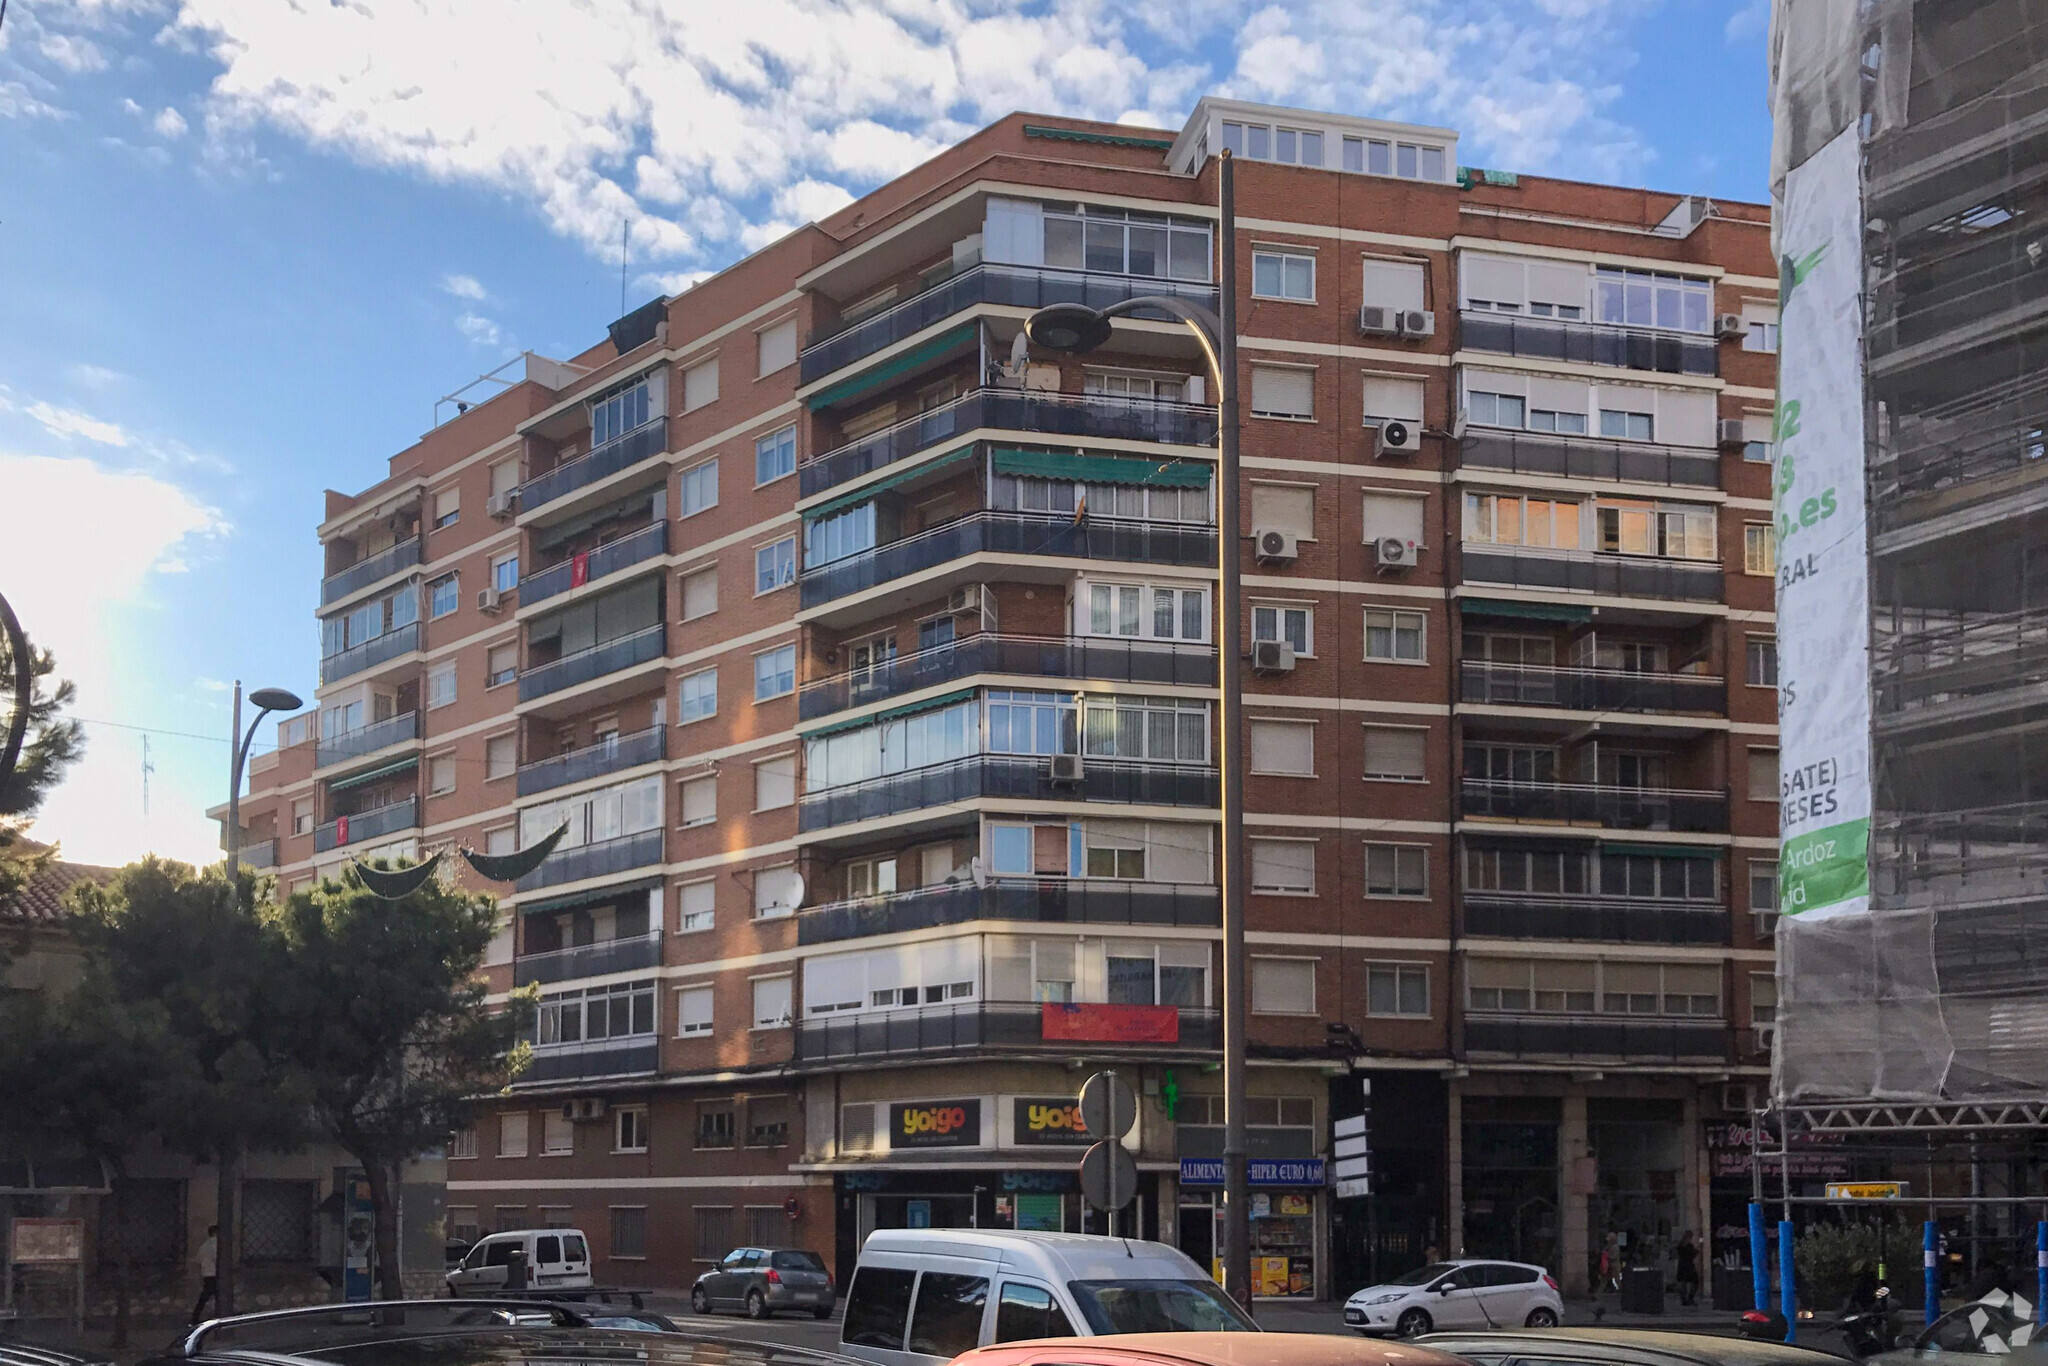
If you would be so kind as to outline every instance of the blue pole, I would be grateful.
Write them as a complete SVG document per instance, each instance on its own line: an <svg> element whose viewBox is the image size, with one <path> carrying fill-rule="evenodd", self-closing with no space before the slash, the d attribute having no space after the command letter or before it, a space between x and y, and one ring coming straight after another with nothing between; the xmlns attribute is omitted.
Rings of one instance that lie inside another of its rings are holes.
<svg viewBox="0 0 2048 1366"><path fill-rule="evenodd" d="M1923 1222L1923 1265L1924 1269L1925 1321L1931 1325L1940 1315L1940 1275L1938 1259L1940 1242L1937 1223L1931 1219Z"/></svg>
<svg viewBox="0 0 2048 1366"><path fill-rule="evenodd" d="M1752 1201L1749 1206L1749 1235L1753 1274L1754 1306L1757 1311L1768 1313L1770 1304L1769 1287L1770 1276L1764 1208L1760 1202ZM2048 1230L2048 1223L2042 1226Z"/></svg>
<svg viewBox="0 0 2048 1366"><path fill-rule="evenodd" d="M2037 1221L2036 1240L2037 1275L2036 1324L2048 1328L2048 1220Z"/></svg>
<svg viewBox="0 0 2048 1366"><path fill-rule="evenodd" d="M1779 1254L1781 1310L1786 1321L1786 1343L1797 1343L1797 1312L1793 1225L1791 1220L1784 1219L1779 1222Z"/></svg>

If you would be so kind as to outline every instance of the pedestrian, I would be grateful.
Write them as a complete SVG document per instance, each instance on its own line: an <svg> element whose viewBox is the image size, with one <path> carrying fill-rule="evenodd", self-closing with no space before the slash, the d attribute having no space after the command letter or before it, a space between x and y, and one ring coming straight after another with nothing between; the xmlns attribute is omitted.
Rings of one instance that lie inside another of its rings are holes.
<svg viewBox="0 0 2048 1366"><path fill-rule="evenodd" d="M1424 1265L1433 1265L1441 1261L1441 1255L1440 1248L1434 1242L1426 1246L1424 1254Z"/></svg>
<svg viewBox="0 0 2048 1366"><path fill-rule="evenodd" d="M201 1279L201 1288L191 1314L190 1323L196 1326L201 1320L203 1311L211 1304L217 1308L218 1298L217 1265L218 1243L217 1239L218 1225L209 1225L206 1237L198 1249L197 1257Z"/></svg>
<svg viewBox="0 0 2048 1366"><path fill-rule="evenodd" d="M1700 1283L1699 1250L1691 1230L1687 1230L1682 1236L1676 1250L1676 1281L1681 1306L1690 1307L1696 1306Z"/></svg>

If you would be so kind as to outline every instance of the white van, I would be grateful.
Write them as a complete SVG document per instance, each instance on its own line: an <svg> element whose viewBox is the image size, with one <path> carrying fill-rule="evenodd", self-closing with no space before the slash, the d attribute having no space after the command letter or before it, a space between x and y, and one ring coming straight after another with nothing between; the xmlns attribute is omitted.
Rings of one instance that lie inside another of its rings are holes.
<svg viewBox="0 0 2048 1366"><path fill-rule="evenodd" d="M450 1296L487 1295L505 1288L512 1254L516 1248L525 1251L528 1288L585 1288L593 1285L588 1252L588 1240L581 1231L569 1227L504 1231L488 1235L471 1246L457 1266L445 1274Z"/></svg>
<svg viewBox="0 0 2048 1366"><path fill-rule="evenodd" d="M1096 1235L951 1229L875 1231L864 1245L848 1289L839 1351L881 1366L937 1366L977 1346L1040 1338L1168 1331L1259 1330L1190 1257L1163 1244Z"/></svg>

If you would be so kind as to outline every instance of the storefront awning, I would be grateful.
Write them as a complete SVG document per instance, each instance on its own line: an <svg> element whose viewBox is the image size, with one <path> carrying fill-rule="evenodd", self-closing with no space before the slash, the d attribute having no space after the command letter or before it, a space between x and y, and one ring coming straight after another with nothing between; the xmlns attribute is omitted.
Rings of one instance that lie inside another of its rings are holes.
<svg viewBox="0 0 2048 1366"><path fill-rule="evenodd" d="M917 702L888 709L873 715L844 721L813 731L806 732L803 738L812 739L851 730L878 725L887 721L956 704L974 698L975 688L966 688Z"/></svg>
<svg viewBox="0 0 2048 1366"><path fill-rule="evenodd" d="M407 756L378 766L366 771L331 781L329 785L330 793L347 790L364 785L379 779L416 768L419 761L417 756Z"/></svg>
<svg viewBox="0 0 2048 1366"><path fill-rule="evenodd" d="M950 330L898 356L889 362L868 370L812 395L806 402L810 410L817 411L873 391L913 371L956 353L963 353L977 344L979 323L970 322Z"/></svg>
<svg viewBox="0 0 2048 1366"><path fill-rule="evenodd" d="M972 445L951 452L936 460L914 465L852 492L805 510L802 515L806 521L815 521L874 498L879 493L963 462L973 455Z"/></svg>
<svg viewBox="0 0 2048 1366"><path fill-rule="evenodd" d="M1516 618L1581 623L1591 621L1591 608L1562 604L1535 603L1473 598L1461 599L1463 611L1468 614L1482 614Z"/></svg>
<svg viewBox="0 0 2048 1366"><path fill-rule="evenodd" d="M562 897L554 898L520 906L519 913L523 915L552 913L611 902L636 893L643 893L661 884L662 879L657 876Z"/></svg>
<svg viewBox="0 0 2048 1366"><path fill-rule="evenodd" d="M1108 484L1205 487L1212 481L1213 469L1207 462L1188 460L1155 460L1139 457L1094 455L1001 448L994 452L994 467L997 473Z"/></svg>

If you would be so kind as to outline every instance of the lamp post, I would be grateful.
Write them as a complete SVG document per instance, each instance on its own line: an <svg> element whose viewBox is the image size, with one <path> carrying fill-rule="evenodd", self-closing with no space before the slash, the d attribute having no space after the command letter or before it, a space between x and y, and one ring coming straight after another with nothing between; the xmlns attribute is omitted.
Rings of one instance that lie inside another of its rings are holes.
<svg viewBox="0 0 2048 1366"><path fill-rule="evenodd" d="M1214 313L1192 301L1161 295L1138 296L1099 310L1079 303L1049 305L1034 312L1025 324L1032 342L1060 352L1083 353L1099 348L1112 335L1111 319L1147 309L1164 311L1185 323L1201 345L1217 385L1219 408L1218 531L1222 711L1217 758L1221 769L1223 987L1222 991L1225 1130L1224 1289L1249 1311L1251 1304L1246 1068L1246 1012L1244 770L1238 751L1243 742L1242 611L1239 541L1241 535L1234 180L1232 153L1219 152L1220 311Z"/></svg>

